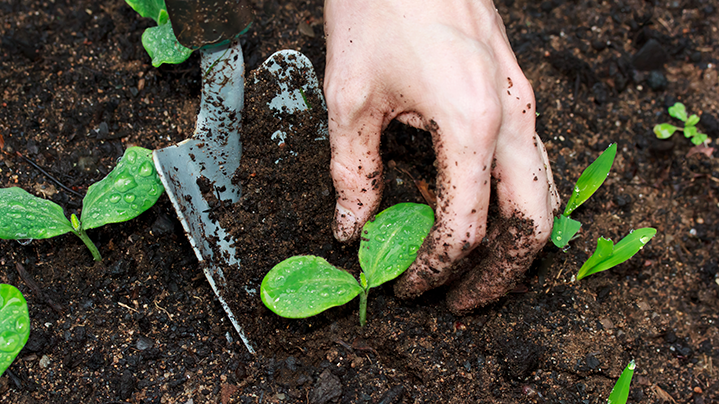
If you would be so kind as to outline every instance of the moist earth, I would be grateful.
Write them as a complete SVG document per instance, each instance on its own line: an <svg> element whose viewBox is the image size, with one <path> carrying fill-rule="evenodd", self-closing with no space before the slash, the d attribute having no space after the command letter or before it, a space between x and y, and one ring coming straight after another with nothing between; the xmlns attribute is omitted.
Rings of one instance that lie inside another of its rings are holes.
<svg viewBox="0 0 719 404"><path fill-rule="evenodd" d="M321 101L310 96L313 113L292 118L311 131L296 131L281 145L271 139L272 128L249 119L263 96L249 92L243 126L243 159L235 179L243 188L243 200L232 206L219 205L216 216L235 236L242 260L240 268L226 268L236 297L232 302L258 353L252 356L243 346L212 291L166 196L137 219L88 231L105 259L95 264L81 241L71 235L21 244L7 239L0 242L0 282L16 285L28 299L32 330L27 345L0 379L0 401L10 403L441 403L604 403L623 368L633 359L637 365L628 401L634 403L719 403L719 357L717 259L719 168L712 148L695 148L680 132L667 141L654 138L653 125L673 121L665 109L678 100L702 118L697 127L713 139L719 137L717 74L719 16L713 1L660 2L542 1L503 0L496 3L517 58L536 93L537 132L545 143L560 194L566 201L580 172L611 143L618 143L618 156L604 186L572 216L584 226L565 252L548 244L513 291L493 304L461 316L451 314L444 302L447 290L443 287L410 301L395 299L391 283L370 291L367 327L359 328L356 301L306 320L285 320L269 312L252 293L271 266L294 254L313 253L357 274L356 244L339 244L330 235L335 193L328 173L329 145L316 134ZM78 213L87 187L107 175L127 147L134 145L155 149L175 144L192 135L200 97L201 73L197 54L182 64L153 68L140 42L143 29L153 25L121 1L7 0L0 2L0 180L4 187L17 186L60 204L68 214ZM277 49L296 49L309 56L321 82L324 72L322 1L252 1L258 18L241 40L249 73ZM430 134L392 123L382 141L386 207L398 202L429 202L436 185ZM657 236L630 261L576 283L575 274L602 236L617 241L633 229L648 226L658 228Z"/></svg>

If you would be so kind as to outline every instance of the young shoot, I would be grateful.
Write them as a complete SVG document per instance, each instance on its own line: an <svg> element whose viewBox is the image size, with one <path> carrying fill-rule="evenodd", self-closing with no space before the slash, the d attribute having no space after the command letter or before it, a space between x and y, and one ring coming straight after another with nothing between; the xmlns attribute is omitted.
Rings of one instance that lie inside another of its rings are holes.
<svg viewBox="0 0 719 404"><path fill-rule="evenodd" d="M158 174L154 166L150 150L139 147L132 147L127 149L117 166L102 180L90 186L83 200L82 214L80 219L73 213L68 221L63 211L62 207L51 201L34 196L20 188L14 187L0 189L0 239L13 239L20 240L45 239L71 232L78 236L90 250L95 261L102 261L101 254L87 235L86 230L102 226L109 223L123 222L134 218L153 206L164 190Z"/></svg>
<svg viewBox="0 0 719 404"><path fill-rule="evenodd" d="M630 389L631 381L634 372L635 366L634 360L632 359L620 376L617 382L613 388L607 401L607 404L624 404L627 402Z"/></svg>
<svg viewBox="0 0 719 404"><path fill-rule="evenodd" d="M287 259L273 267L263 280L261 287L261 297L264 304L275 313L285 318L306 318L320 313L329 308L345 304L359 295L360 299L359 317L362 327L366 322L367 297L369 290L401 275L414 262L418 250L434 223L434 213L428 205L409 203L402 203L393 206L376 215L375 219L366 223L363 228L358 255L361 270L359 282L349 273L330 264L324 258L313 256L295 256Z"/></svg>
<svg viewBox="0 0 719 404"><path fill-rule="evenodd" d="M164 0L124 0L139 14L145 18L152 18L158 25L154 27L147 28L142 35L142 42L143 46L151 58L153 67L159 67L162 63L174 64L178 64L187 60L193 51L179 43L173 31L172 27Z"/></svg>
<svg viewBox="0 0 719 404"><path fill-rule="evenodd" d="M669 123L663 123L655 125L653 129L654 132L659 139L667 139L673 135L676 131L683 131L686 138L689 138L694 145L700 145L708 140L708 135L698 132L696 125L701 119L695 114L688 116L685 106L681 103L678 102L668 108L669 115L685 123L683 128L675 126Z"/></svg>
<svg viewBox="0 0 719 404"><path fill-rule="evenodd" d="M27 303L21 292L13 286L8 284L0 284L0 376L4 373L24 346L29 338L30 328L30 321Z"/></svg>
<svg viewBox="0 0 719 404"><path fill-rule="evenodd" d="M580 269L576 277L577 281L587 276L609 269L626 261L636 254L640 250L653 238L656 233L656 229L652 228L641 228L630 233L621 240L615 245L611 240L600 236L597 242L597 248L593 254L583 265Z"/></svg>
<svg viewBox="0 0 719 404"><path fill-rule="evenodd" d="M570 218L571 213L593 195L606 179L615 159L617 148L616 143L609 146L591 165L586 168L577 181L570 198L566 205L564 213L559 216L554 218L551 240L558 248L564 248L574 237L581 227L580 222Z"/></svg>

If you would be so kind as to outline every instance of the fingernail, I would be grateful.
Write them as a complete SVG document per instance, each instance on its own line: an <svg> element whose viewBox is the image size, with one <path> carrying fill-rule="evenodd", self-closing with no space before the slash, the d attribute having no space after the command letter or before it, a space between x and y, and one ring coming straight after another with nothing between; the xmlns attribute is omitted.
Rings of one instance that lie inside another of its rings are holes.
<svg viewBox="0 0 719 404"><path fill-rule="evenodd" d="M350 240L355 236L357 221L357 219L353 213L339 204L336 204L335 219L333 225L333 231L336 239L341 242L345 242Z"/></svg>

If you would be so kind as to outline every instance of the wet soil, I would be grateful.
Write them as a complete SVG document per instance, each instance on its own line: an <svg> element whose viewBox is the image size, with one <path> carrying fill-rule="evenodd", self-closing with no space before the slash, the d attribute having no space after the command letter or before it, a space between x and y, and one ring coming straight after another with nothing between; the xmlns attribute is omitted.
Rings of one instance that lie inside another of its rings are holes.
<svg viewBox="0 0 719 404"><path fill-rule="evenodd" d="M0 380L0 401L11 403L308 403L540 402L603 403L624 366L633 358L637 364L629 402L719 403L718 291L719 169L715 156L699 152L680 134L667 141L657 141L651 130L655 123L671 121L665 109L679 99L702 118L698 128L714 139L719 138L718 45L719 16L712 1L667 2L505 1L496 3L521 66L534 86L539 116L536 130L546 144L560 194L566 200L578 175L609 143L618 142L618 156L606 183L573 215L584 227L566 252L547 245L517 288L496 303L463 316L451 315L444 302L446 289L435 290L409 302L395 299L391 283L370 292L367 327L358 327L356 301L307 320L285 320L275 316L245 293L235 304L259 353L250 355L239 340L209 286L166 196L136 220L88 231L105 259L96 265L80 240L68 235L23 245L13 241L0 241L0 281L18 286L29 302L32 330L28 344ZM0 179L3 187L20 186L77 214L87 187L106 175L129 145L163 148L191 135L199 103L201 77L197 55L182 65L153 68L139 41L144 28L151 25L122 2L7 0L0 3L0 136ZM269 158L262 163L244 159L236 180L246 188L233 230L246 249L237 283L252 289L271 265L297 253L314 253L356 273L355 244L342 245L329 238L334 193L326 169L329 156L325 140L315 141L315 133L299 132L288 137L283 148L263 134L262 143L243 137L244 155ZM259 17L242 42L249 71L278 49L297 49L308 55L323 80L322 1L254 1ZM393 123L383 139L387 206L400 201L424 201L420 189L434 189L433 157L429 134ZM633 260L575 283L575 272L594 250L599 235L617 240L636 227L657 227L658 234ZM286 169L273 170L272 152ZM310 138L318 148L305 151ZM28 286L32 278L42 293Z"/></svg>

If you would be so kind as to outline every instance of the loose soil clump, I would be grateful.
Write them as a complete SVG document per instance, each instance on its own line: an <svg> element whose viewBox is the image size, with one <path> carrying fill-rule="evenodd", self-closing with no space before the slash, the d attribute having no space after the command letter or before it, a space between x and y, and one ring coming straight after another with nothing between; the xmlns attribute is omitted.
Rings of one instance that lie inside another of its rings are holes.
<svg viewBox="0 0 719 404"><path fill-rule="evenodd" d="M395 298L391 283L371 290L367 326L360 329L354 302L306 320L286 320L269 313L253 290L271 265L297 253L313 253L356 274L356 244L342 245L332 239L330 225L334 207L327 139L315 140L318 131L287 131L283 147L270 137L277 130L246 119L242 130L258 134L244 137L242 165L236 179L244 188L240 204L217 208L217 217L235 234L242 261L230 283L236 292L235 306L259 354L247 353L209 287L167 197L135 220L89 231L105 260L96 265L82 243L70 235L23 245L13 241L0 241L0 281L16 285L28 299L32 329L29 342L0 381L0 401L10 403L260 403L473 403L603 403L623 368L633 358L637 364L629 402L719 402L718 294L719 164L711 150L698 150L680 134L659 142L651 131L653 124L670 121L665 109L678 100L700 114L699 130L719 138L717 77L719 16L712 2L699 0L677 3L498 0L497 4L515 53L535 91L538 133L546 145L559 191L566 201L580 172L612 142L618 143L618 157L604 186L573 215L584 227L566 252L547 245L514 291L493 304L461 316L451 314L444 302L447 290L441 287L409 302ZM128 146L163 148L191 136L199 103L201 76L197 55L182 65L153 68L141 45L142 29L151 25L122 2L11 0L0 3L0 180L3 186L19 186L62 205L68 214L78 212L82 200L57 182L80 194L108 173ZM255 1L257 20L242 42L249 72L278 49L291 48L306 53L323 79L322 1ZM381 208L403 201L423 202L435 187L431 135L393 123L382 141L385 193ZM594 250L599 235L618 240L634 228L656 226L658 234L635 258L613 269L575 283L574 274ZM293 124L312 127L318 120L302 115ZM262 102L262 94L248 91L248 106ZM309 96L314 111L321 102Z"/></svg>

